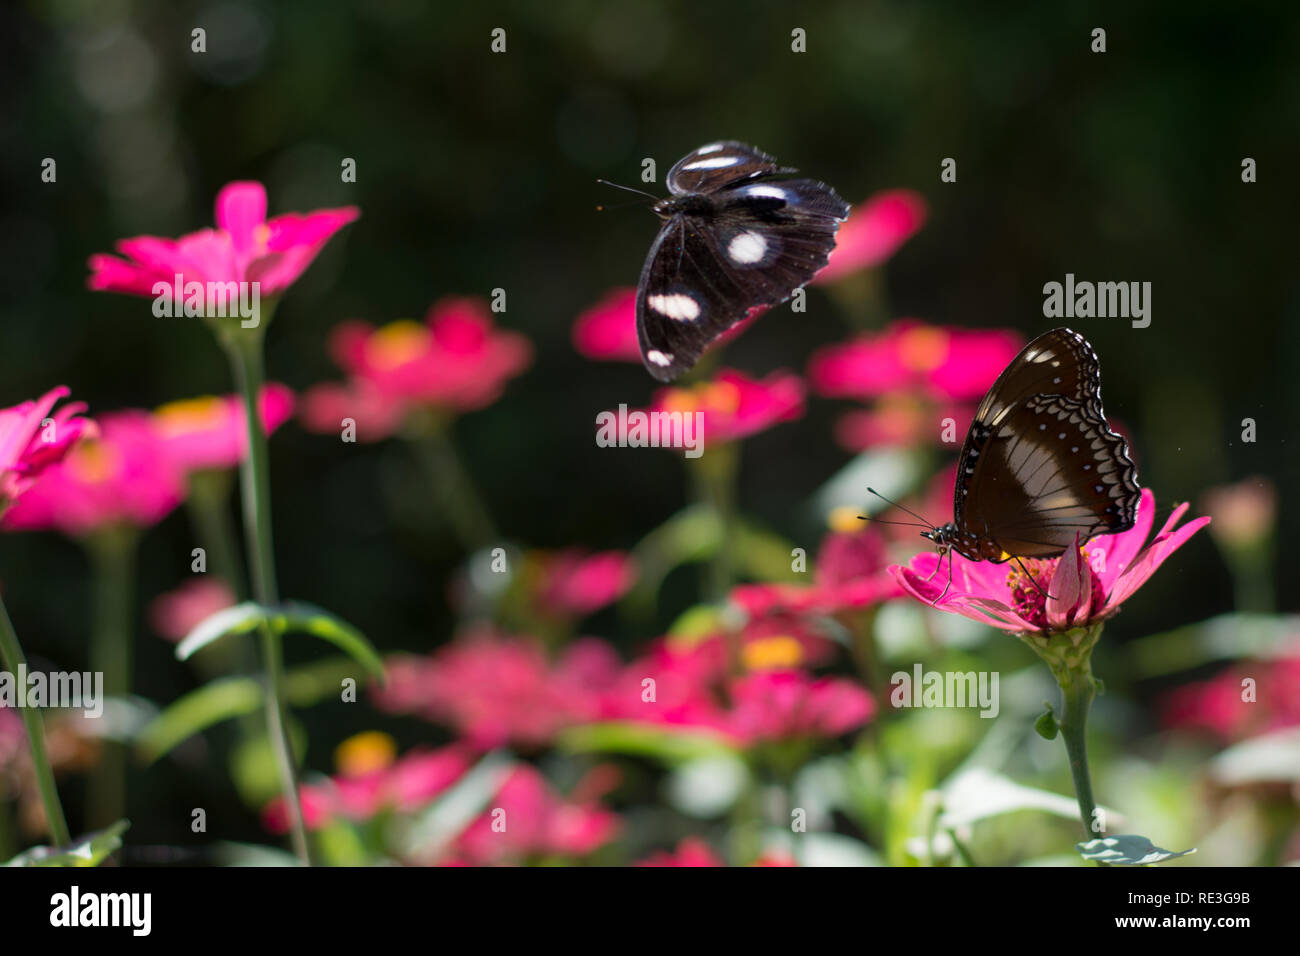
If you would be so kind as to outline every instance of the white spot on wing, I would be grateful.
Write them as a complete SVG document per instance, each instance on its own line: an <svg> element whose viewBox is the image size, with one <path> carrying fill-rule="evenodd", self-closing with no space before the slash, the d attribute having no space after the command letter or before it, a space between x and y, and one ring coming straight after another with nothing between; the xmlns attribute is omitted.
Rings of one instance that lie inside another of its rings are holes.
<svg viewBox="0 0 1300 956"><path fill-rule="evenodd" d="M767 250L767 242L762 235L751 231L738 233L730 242L727 251L729 257L738 264L749 265L759 262L764 258Z"/></svg>
<svg viewBox="0 0 1300 956"><path fill-rule="evenodd" d="M783 200L787 199L785 190L777 186L762 184L749 187L745 192L750 196L764 198L771 198Z"/></svg>
<svg viewBox="0 0 1300 956"><path fill-rule="evenodd" d="M647 352L647 358L654 364L662 367L666 367L670 365L672 361L672 356L661 352L657 350L651 350Z"/></svg>
<svg viewBox="0 0 1300 956"><path fill-rule="evenodd" d="M713 169L722 168L740 163L742 157L736 156L724 156L726 155L697 160L682 167L683 170Z"/></svg>
<svg viewBox="0 0 1300 956"><path fill-rule="evenodd" d="M647 306L654 311L670 319L677 321L692 321L700 316L700 305L689 295L678 293L672 294L659 294L646 296Z"/></svg>
<svg viewBox="0 0 1300 956"><path fill-rule="evenodd" d="M698 149L696 153L700 155L704 155L716 152L724 148L724 143L719 142L707 145Z"/></svg>

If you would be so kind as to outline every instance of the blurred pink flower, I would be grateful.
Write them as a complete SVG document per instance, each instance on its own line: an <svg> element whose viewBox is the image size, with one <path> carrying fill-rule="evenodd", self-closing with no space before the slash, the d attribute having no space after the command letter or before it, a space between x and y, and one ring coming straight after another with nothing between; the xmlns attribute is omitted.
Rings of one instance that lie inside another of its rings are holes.
<svg viewBox="0 0 1300 956"><path fill-rule="evenodd" d="M900 246L920 229L927 217L927 206L923 197L915 191L901 189L877 193L851 210L848 220L840 227L828 264L813 278L816 283L832 282L848 274L877 265L891 257Z"/></svg>
<svg viewBox="0 0 1300 956"><path fill-rule="evenodd" d="M612 649L595 638L582 639L566 647L555 661L549 661L543 647L528 639L485 634L461 639L434 652L431 657L398 656L387 659L387 684L372 691L376 707L394 713L415 713L431 721L452 725L474 746L485 750L508 743L534 747L547 743L562 729L595 718L600 706L599 694L617 675L620 663Z"/></svg>
<svg viewBox="0 0 1300 956"><path fill-rule="evenodd" d="M888 569L884 538L875 529L857 520L856 512L848 516L852 523L841 525L852 530L834 530L823 538L814 566L813 582L807 585L786 583L761 583L741 585L733 588L729 598L750 615L764 615L780 610L796 613L834 614L860 610L902 595L902 591Z"/></svg>
<svg viewBox="0 0 1300 956"><path fill-rule="evenodd" d="M610 361L640 362L640 353L636 329L635 306L637 291L635 287L621 287L609 291L597 303L581 313L575 321L571 334L574 347L582 355L593 360Z"/></svg>
<svg viewBox="0 0 1300 956"><path fill-rule="evenodd" d="M340 324L331 332L330 347L335 359L349 376L348 385L326 384L310 389L305 396L304 425L319 432L338 432L342 418L352 418L358 423L358 436L372 441L393 433L412 408L423 407L442 413L457 413L484 408L500 397L507 382L522 372L532 362L532 344L521 334L495 328L486 301L475 298L443 298L431 307L423 324L406 318L378 327L354 319Z"/></svg>
<svg viewBox="0 0 1300 956"><path fill-rule="evenodd" d="M752 379L743 373L731 370L722 370L710 381L691 386L665 388L657 393L650 411L692 413L703 412L703 439L706 443L737 440L765 430L776 424L800 418L804 412L804 386L799 377L793 373L777 371L762 380Z"/></svg>
<svg viewBox="0 0 1300 956"><path fill-rule="evenodd" d="M20 495L27 490L45 469L61 461L82 438L94 437L98 432L96 423L79 415L87 409L84 403L67 403L51 414L56 403L70 393L66 387L60 386L47 392L39 399L0 409L0 515Z"/></svg>
<svg viewBox="0 0 1300 956"><path fill-rule="evenodd" d="M156 283L164 283L170 291L178 274L183 282L258 282L262 298L280 296L307 268L336 231L359 217L356 207L320 210L307 214L289 213L266 220L267 200L265 189L259 182L232 182L222 188L215 201L216 229L205 229L174 239L143 236L118 241L116 249L124 258L106 254L91 255L89 288L152 297Z"/></svg>
<svg viewBox="0 0 1300 956"><path fill-rule="evenodd" d="M1127 598L1137 591L1172 553L1211 520L1207 517L1198 518L1181 527L1176 527L1188 508L1186 503L1176 508L1152 542L1146 543L1154 522L1155 498L1149 489L1143 489L1134 527L1123 533L1093 537L1079 548L1068 548L1060 558L1022 560L1038 585L1028 580L1017 563L972 562L951 551L951 587L936 607L1012 632L1052 632L1078 627L1113 616ZM934 604L948 585L948 574L937 570L941 557L934 551L916 555L908 567L892 566L890 570L905 590L924 603Z"/></svg>
<svg viewBox="0 0 1300 956"><path fill-rule="evenodd" d="M168 453L185 473L199 470L233 468L243 459L247 445L247 433L242 401L238 396L205 396L168 403L153 411L153 423ZM271 382L262 389L259 405L263 427L267 435L271 434L291 416L294 404L294 393L286 386Z"/></svg>
<svg viewBox="0 0 1300 956"><path fill-rule="evenodd" d="M521 764L512 771L493 800L491 809L469 825L455 842L453 852L459 860L475 865L487 865L522 862L540 857L558 856L571 857L587 855L612 840L619 830L619 819L614 813L595 803L577 803L564 800L550 786L540 772L528 764Z"/></svg>
<svg viewBox="0 0 1300 956"><path fill-rule="evenodd" d="M941 444L944 436L944 421L952 418L951 432L955 437L954 449L959 447L970 425L974 412L971 406L933 400L916 391L888 393L876 401L870 408L856 409L844 413L835 423L834 436L841 448L854 453L882 447L911 447Z"/></svg>
<svg viewBox="0 0 1300 956"><path fill-rule="evenodd" d="M356 380L346 383L322 383L307 389L302 398L301 422L305 428L316 433L342 433L347 419L355 426L355 438L360 442L376 442L392 436L400 428L406 412L404 405L392 400L378 389L366 382Z"/></svg>
<svg viewBox="0 0 1300 956"><path fill-rule="evenodd" d="M1254 476L1235 483L1208 489L1201 498L1201 509L1213 518L1211 533L1222 546L1239 549L1253 547L1266 541L1272 533L1277 519L1277 487L1269 478Z"/></svg>
<svg viewBox="0 0 1300 956"><path fill-rule="evenodd" d="M1168 695L1161 706L1162 722L1171 729L1206 731L1226 741L1235 741L1276 730L1300 725L1300 652L1290 656L1234 666L1210 679L1177 689ZM1247 680L1253 681L1251 694L1246 694Z"/></svg>
<svg viewBox="0 0 1300 956"><path fill-rule="evenodd" d="M181 641L198 624L213 614L237 603L235 594L226 582L215 576L204 574L189 579L173 590L159 595L149 604L149 617L151 625L158 634L171 641Z"/></svg>
<svg viewBox="0 0 1300 956"><path fill-rule="evenodd" d="M868 398L912 388L937 398L953 400L980 399L1009 362L1018 354L1023 344L1019 334L1009 330L976 330L928 325L910 318L894 322L881 333L864 334L849 342L825 347L814 353L808 366L808 377L814 391L826 397Z"/></svg>
<svg viewBox="0 0 1300 956"><path fill-rule="evenodd" d="M415 749L391 764L359 775L339 774L320 782L308 782L299 787L305 825L314 830L323 828L339 818L362 823L387 810L410 813L421 809L463 776L472 764L472 754L461 745L455 744L435 750ZM263 824L272 833L288 832L288 817L283 799L277 796L263 810Z"/></svg>
<svg viewBox="0 0 1300 956"><path fill-rule="evenodd" d="M860 727L872 719L876 706L866 691L853 681L831 677L815 678L803 671L781 670L748 675L733 681L730 686L732 705L728 723L731 733L750 744L767 741L806 737L835 737Z"/></svg>
<svg viewBox="0 0 1300 956"><path fill-rule="evenodd" d="M81 441L60 462L46 468L41 478L19 498L3 517L4 527L21 530L55 529L76 538L110 525L125 524L147 527L159 522L184 499L185 491L184 476L156 432L149 412L124 409L99 416L100 437Z"/></svg>
<svg viewBox="0 0 1300 956"><path fill-rule="evenodd" d="M568 549L542 557L538 571L537 594L542 607L555 615L579 617L588 615L620 599L635 581L636 569L629 555L619 551L588 553L580 549Z"/></svg>
<svg viewBox="0 0 1300 956"><path fill-rule="evenodd" d="M366 382L391 399L459 411L482 408L499 398L507 381L522 372L532 360L532 346L521 334L495 328L486 300L467 298L442 298L429 309L424 324L402 319L377 328L355 320L337 326L331 336L330 348L338 364L352 377Z"/></svg>
<svg viewBox="0 0 1300 956"><path fill-rule="evenodd" d="M681 840L673 851L659 851L634 865L642 867L726 867L725 861L703 840L695 837L688 837Z"/></svg>

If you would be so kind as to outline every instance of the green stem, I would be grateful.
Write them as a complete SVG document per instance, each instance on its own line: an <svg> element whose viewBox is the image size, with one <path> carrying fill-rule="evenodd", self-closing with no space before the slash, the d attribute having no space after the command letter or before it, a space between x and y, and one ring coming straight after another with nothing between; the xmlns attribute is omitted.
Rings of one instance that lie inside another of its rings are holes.
<svg viewBox="0 0 1300 956"><path fill-rule="evenodd" d="M234 375L243 400L248 440L248 453L241 465L242 498L245 529L255 600L266 607L279 604L272 536L270 482L267 438L261 422L259 398L264 379L264 360L262 348L264 324L253 332L231 332L226 341ZM289 815L291 837L295 852L305 864L311 865L311 858L298 791L292 747L287 731L287 715L284 703L281 636L264 623L260 631L264 670L263 681L267 729L279 773L282 793Z"/></svg>
<svg viewBox="0 0 1300 956"><path fill-rule="evenodd" d="M433 479L433 488L442 516L449 523L465 550L473 552L492 545L500 539L489 512L460 456L450 433L451 422L433 419L418 423L409 434L415 442Z"/></svg>
<svg viewBox="0 0 1300 956"><path fill-rule="evenodd" d="M1087 840L1094 839L1098 834L1092 829L1096 817L1096 804L1093 794L1087 755L1086 732L1087 717L1096 692L1095 682L1086 661L1081 670L1071 670L1056 674L1062 693L1062 712L1058 719L1058 726L1066 747L1072 779Z"/></svg>
<svg viewBox="0 0 1300 956"><path fill-rule="evenodd" d="M103 675L103 691L106 699L120 701L130 694L133 686L135 573L139 530L126 524L100 529L85 541L93 569L94 617L90 661L92 672ZM89 779L88 830L101 829L123 818L126 806L126 746L115 739L104 739L100 761Z"/></svg>
<svg viewBox="0 0 1300 956"><path fill-rule="evenodd" d="M693 474L697 498L711 510L718 524L719 532L718 546L706 568L705 577L706 600L720 604L725 601L734 581L734 547L736 516L736 483L739 467L740 446L733 441L709 446L699 458L690 460Z"/></svg>
<svg viewBox="0 0 1300 956"><path fill-rule="evenodd" d="M56 847L66 846L72 841L58 794L53 773L46 750L43 721L38 708L22 707L20 711L27 733L34 770L52 841ZM2 599L0 599L0 663L12 674L16 675L20 665L26 665L26 660Z"/></svg>
<svg viewBox="0 0 1300 956"><path fill-rule="evenodd" d="M232 472L216 469L194 472L189 478L189 493L186 504L195 530L208 558L208 570L226 583L240 602L247 598L235 531L228 509Z"/></svg>

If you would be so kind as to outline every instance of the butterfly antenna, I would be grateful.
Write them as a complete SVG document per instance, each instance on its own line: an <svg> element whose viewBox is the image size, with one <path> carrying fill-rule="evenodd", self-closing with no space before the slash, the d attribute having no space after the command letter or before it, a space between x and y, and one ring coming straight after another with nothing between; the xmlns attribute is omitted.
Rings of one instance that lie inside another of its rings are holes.
<svg viewBox="0 0 1300 956"><path fill-rule="evenodd" d="M596 182L626 191L635 193L644 197L657 201L660 197L648 192L632 187L619 184L603 179L598 178Z"/></svg>
<svg viewBox="0 0 1300 956"><path fill-rule="evenodd" d="M1014 556L1017 563L1026 577L1035 588L1047 598L1052 597L1037 581L1024 565L1019 556Z"/></svg>
<svg viewBox="0 0 1300 956"><path fill-rule="evenodd" d="M874 488L868 487L866 491L891 505L918 519L927 528L933 528L937 526L923 517L898 503L877 492ZM880 522L882 523L903 524L903 522Z"/></svg>

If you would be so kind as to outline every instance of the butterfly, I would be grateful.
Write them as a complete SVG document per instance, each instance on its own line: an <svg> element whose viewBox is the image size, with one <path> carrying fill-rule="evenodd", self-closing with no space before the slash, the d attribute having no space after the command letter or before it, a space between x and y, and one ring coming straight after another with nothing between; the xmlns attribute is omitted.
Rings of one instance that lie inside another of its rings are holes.
<svg viewBox="0 0 1300 956"><path fill-rule="evenodd" d="M703 145L678 161L667 174L670 197L658 200L652 209L664 222L642 269L636 297L636 322L642 361L653 378L667 383L691 368L709 345L755 307L776 305L787 300L826 264L840 223L848 217L849 207L829 186L811 179L788 178L798 170L778 165L774 158L750 146L732 140Z"/></svg>
<svg viewBox="0 0 1300 956"><path fill-rule="evenodd" d="M1100 393L1100 362L1085 337L1067 328L1058 328L1036 337L1004 370L978 406L958 460L952 522L920 533L939 547L940 559L951 550L970 560L1002 563L1013 559L1058 557L1068 548L1097 535L1125 532L1134 526L1140 494L1136 471L1124 439L1112 430L1104 415Z"/></svg>

